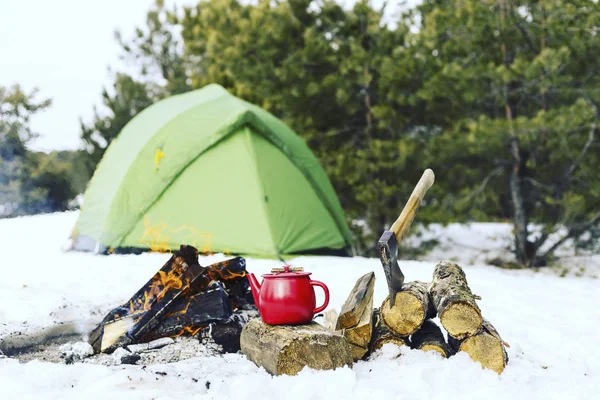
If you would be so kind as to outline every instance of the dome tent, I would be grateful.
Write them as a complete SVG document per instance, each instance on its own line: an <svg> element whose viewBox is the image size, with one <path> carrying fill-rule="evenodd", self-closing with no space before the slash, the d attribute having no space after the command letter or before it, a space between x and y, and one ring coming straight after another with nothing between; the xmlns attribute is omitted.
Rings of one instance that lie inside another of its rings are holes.
<svg viewBox="0 0 600 400"><path fill-rule="evenodd" d="M318 251L347 249L352 241L339 201L329 180L309 148L287 125L265 110L231 95L221 86L212 84L198 90L170 97L153 104L131 120L111 143L99 164L88 186L72 238L74 250L104 252L116 249L161 250L174 250L184 243L196 246L201 252L221 252L270 256Z"/></svg>

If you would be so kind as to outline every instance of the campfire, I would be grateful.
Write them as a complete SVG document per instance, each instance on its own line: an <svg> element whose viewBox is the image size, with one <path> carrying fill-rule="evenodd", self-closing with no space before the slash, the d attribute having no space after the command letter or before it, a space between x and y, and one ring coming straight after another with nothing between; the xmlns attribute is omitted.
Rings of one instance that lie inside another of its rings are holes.
<svg viewBox="0 0 600 400"><path fill-rule="evenodd" d="M97 326L90 332L88 341L96 353L111 353L120 347L149 342L162 338L172 338L182 336L194 336L209 327L212 338L225 349L233 352L239 350L239 335L243 326L251 316L257 315L246 276L246 265L244 257L236 257L204 267L198 263L198 250L193 246L181 245L180 250L174 253L158 272L125 303L111 310Z"/></svg>

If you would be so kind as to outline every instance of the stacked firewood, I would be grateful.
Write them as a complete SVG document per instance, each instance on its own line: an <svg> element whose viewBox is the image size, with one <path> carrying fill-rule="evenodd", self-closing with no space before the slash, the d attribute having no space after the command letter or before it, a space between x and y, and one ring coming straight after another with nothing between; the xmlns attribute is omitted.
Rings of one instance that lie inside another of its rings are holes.
<svg viewBox="0 0 600 400"><path fill-rule="evenodd" d="M468 285L465 273L456 263L442 262L436 266L431 283L416 281L405 283L401 291L396 294L394 307L390 307L389 297L385 299L379 309L371 309L374 281L373 273L366 274L359 279L342 308L334 330L343 334L351 345L354 361L364 359L388 342L426 351L438 351L445 359L460 351L466 352L473 360L480 362L482 366L501 373L508 362L508 358L505 348L508 344L504 342L492 324L484 318L476 301L481 299L472 293ZM446 341L442 330L432 319L439 316L439 321L447 333L448 341Z"/></svg>

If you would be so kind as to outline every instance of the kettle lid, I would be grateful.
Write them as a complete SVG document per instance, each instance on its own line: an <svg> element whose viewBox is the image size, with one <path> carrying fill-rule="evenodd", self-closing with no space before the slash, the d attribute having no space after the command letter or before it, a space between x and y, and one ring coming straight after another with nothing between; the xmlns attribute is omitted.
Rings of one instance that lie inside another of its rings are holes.
<svg viewBox="0 0 600 400"><path fill-rule="evenodd" d="M262 275L263 277L268 278L291 278L307 276L313 274L309 272L304 272L303 267L293 267L289 265L286 265L282 267L276 267L271 269L271 273Z"/></svg>

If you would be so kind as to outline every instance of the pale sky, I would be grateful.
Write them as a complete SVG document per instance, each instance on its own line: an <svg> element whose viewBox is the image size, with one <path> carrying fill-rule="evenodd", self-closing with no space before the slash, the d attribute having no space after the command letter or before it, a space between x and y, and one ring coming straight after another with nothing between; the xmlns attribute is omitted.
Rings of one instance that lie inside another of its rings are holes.
<svg viewBox="0 0 600 400"><path fill-rule="evenodd" d="M122 70L126 67L119 59L120 49L114 37L114 30L119 29L126 39L132 35L136 26L143 26L146 13L155 0L0 0L0 85L7 86L18 83L28 92L37 86L40 98L52 98L53 106L32 119L32 128L42 135L31 144L30 149L45 151L57 149L75 149L81 147L79 117L90 123L94 105L100 106L102 88L111 84L112 80L108 70L109 65L113 70ZM174 4L179 6L196 4L197 0L165 0L169 8ZM375 5L383 1L374 0ZM350 5L353 0L346 0Z"/></svg>

